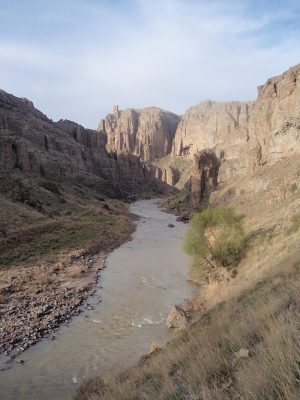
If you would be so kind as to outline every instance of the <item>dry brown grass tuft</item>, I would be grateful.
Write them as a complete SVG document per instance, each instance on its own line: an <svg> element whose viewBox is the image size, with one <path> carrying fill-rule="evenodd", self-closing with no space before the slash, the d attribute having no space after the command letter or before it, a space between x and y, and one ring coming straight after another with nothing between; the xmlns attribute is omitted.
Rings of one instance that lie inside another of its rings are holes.
<svg viewBox="0 0 300 400"><path fill-rule="evenodd" d="M47 266L43 265L41 266L39 266L33 269L31 274L31 278L36 285L39 286L45 286L50 284L51 282L51 272Z"/></svg>
<svg viewBox="0 0 300 400"><path fill-rule="evenodd" d="M71 278L76 278L82 276L86 271L87 273L87 266L86 266L82 264L78 264L73 266L67 271L67 276Z"/></svg>

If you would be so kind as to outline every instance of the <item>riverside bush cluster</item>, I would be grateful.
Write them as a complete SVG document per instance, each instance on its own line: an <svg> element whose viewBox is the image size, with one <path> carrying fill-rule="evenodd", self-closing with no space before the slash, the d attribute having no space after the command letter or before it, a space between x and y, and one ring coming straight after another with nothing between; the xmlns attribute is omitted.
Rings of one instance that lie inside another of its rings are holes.
<svg viewBox="0 0 300 400"><path fill-rule="evenodd" d="M192 268L203 272L204 274L222 267L227 268L239 262L247 245L247 240L243 226L243 215L237 215L232 209L223 207L206 209L194 215L191 221L188 234L184 244L184 248L187 253L193 257L193 263Z"/></svg>

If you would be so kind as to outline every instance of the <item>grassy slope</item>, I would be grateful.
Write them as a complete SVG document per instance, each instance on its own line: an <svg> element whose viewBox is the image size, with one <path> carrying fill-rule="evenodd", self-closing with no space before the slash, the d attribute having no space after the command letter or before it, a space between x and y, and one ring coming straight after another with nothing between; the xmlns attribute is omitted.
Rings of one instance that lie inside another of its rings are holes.
<svg viewBox="0 0 300 400"><path fill-rule="evenodd" d="M121 241L124 234L133 229L125 204L120 201L101 197L98 193L90 189L72 185L66 185L58 187L58 193L54 193L29 181L22 181L28 189L29 197L20 201L12 201L4 195L0 195L0 265L2 270L23 262L33 262L43 257L50 261L58 257L60 251L75 249L83 249L92 251L109 250L114 243Z"/></svg>
<svg viewBox="0 0 300 400"><path fill-rule="evenodd" d="M268 168L263 168L253 177L246 177L221 188L213 197L214 204L227 204L246 216L245 221L247 232L257 232L246 255L239 265L237 277L229 281L210 284L203 288L200 295L206 298L207 312L191 327L179 333L176 338L144 360L140 364L126 370L123 374L111 377L105 384L100 380L89 381L77 394L76 400L115 399L150 399L178 400L185 399L212 399L282 399L295 400L300 397L300 327L300 268L299 235L300 185L299 179L300 159L297 155Z"/></svg>
<svg viewBox="0 0 300 400"><path fill-rule="evenodd" d="M139 399L147 400L160 399L170 400L191 399L299 399L299 359L300 355L299 336L299 313L300 309L299 288L300 263L289 270L265 281L261 281L241 295L213 308L198 322L189 329L182 332L162 350L137 366L127 370L124 374L112 378L107 382L104 391L102 382L90 381L78 394L75 399L116 399L120 400ZM249 352L249 356L244 358L237 356L241 348Z"/></svg>

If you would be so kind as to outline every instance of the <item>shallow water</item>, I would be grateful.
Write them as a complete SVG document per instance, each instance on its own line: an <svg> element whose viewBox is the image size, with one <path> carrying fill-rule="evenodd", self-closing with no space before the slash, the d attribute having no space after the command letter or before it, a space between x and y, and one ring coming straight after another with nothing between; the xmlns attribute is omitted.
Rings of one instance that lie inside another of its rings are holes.
<svg viewBox="0 0 300 400"><path fill-rule="evenodd" d="M24 352L20 357L26 362L22 365L17 363L18 357L9 369L0 372L0 400L63 400L70 399L75 390L84 379L99 375L104 376L109 373L136 361L141 355L148 351L152 343L166 340L170 335L170 331L166 328L164 320L172 306L191 296L195 287L186 281L187 268L189 260L182 250L182 243L187 227L173 216L162 211L153 199L134 202L130 210L141 217L138 222L137 229L133 236L133 240L121 246L109 255L106 262L107 268L101 272L96 292L88 302L94 305L94 310L84 312L58 331L56 340L45 339ZM175 224L174 228L166 227L170 223Z"/></svg>

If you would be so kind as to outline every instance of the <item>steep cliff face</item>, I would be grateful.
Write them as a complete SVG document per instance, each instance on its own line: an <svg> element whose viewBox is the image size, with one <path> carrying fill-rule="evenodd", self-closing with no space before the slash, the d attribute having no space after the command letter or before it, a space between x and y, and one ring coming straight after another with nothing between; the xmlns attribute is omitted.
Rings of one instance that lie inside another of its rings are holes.
<svg viewBox="0 0 300 400"><path fill-rule="evenodd" d="M171 186L175 186L179 180L180 176L180 175L179 171L175 168L168 165L159 167L151 165L150 168L151 174L158 180L166 183Z"/></svg>
<svg viewBox="0 0 300 400"><path fill-rule="evenodd" d="M110 113L105 119L101 121L98 127L98 131L106 133L107 139L107 150L118 154L124 151L126 151L139 157L144 161L151 161L163 157L171 151L172 143L180 117L172 113L168 112L156 107L152 107L141 109L128 109L120 112L117 106L115 106L111 115Z"/></svg>
<svg viewBox="0 0 300 400"><path fill-rule="evenodd" d="M207 205L211 196L212 192L216 190L218 183L218 176L220 164L220 161L213 150L203 150L194 155L194 166L190 180L188 184L190 193L190 206L193 208L197 208L201 204Z"/></svg>
<svg viewBox="0 0 300 400"><path fill-rule="evenodd" d="M252 102L245 103L237 102L221 103L210 101L205 101L191 108L183 115L182 119L177 128L174 140L172 151L173 156L186 156L192 158L196 152L208 148L216 147L220 148L243 145L248 141L248 121L253 106Z"/></svg>
<svg viewBox="0 0 300 400"><path fill-rule="evenodd" d="M64 120L55 123L35 108L31 102L25 99L20 99L1 91L0 96L0 170L5 178L16 171L40 178L57 181L62 181L66 179L80 180L83 184L97 184L100 190L111 195L121 195L125 192L129 193L143 191L151 179L147 168L141 163L137 157L131 154L123 154L119 156L107 153L105 146L106 142L106 137L103 133L85 129L81 126L73 122Z"/></svg>
<svg viewBox="0 0 300 400"><path fill-rule="evenodd" d="M66 177L84 177L83 181L89 181L92 175L103 181L103 188L114 188L122 192L143 191L153 179L160 180L172 186L182 187L192 179L201 180L198 175L203 175L203 158L196 156L211 149L219 163L217 179L219 183L226 183L243 176L252 175L263 165L270 165L290 155L300 152L300 64L279 76L269 79L265 85L259 87L258 99L254 102L232 102L222 103L206 101L191 108L181 117L155 107L120 111L117 106L99 125L97 131L88 130L73 122L64 120L55 123L35 108L31 102L26 99L19 99L0 90L0 168L4 171L20 171L53 180L62 180Z"/></svg>
<svg viewBox="0 0 300 400"><path fill-rule="evenodd" d="M230 168L224 169L223 175L233 175L235 171L246 167L246 164L242 162L240 154L244 152L249 139L248 124L253 107L253 102L235 102L221 103L210 101L205 101L191 108L183 115L182 119L177 128L172 148L172 154L173 158L183 157L182 158L194 159L196 153L205 149L214 149L217 156L225 162L230 163Z"/></svg>
<svg viewBox="0 0 300 400"><path fill-rule="evenodd" d="M285 72L281 75L270 79L263 85L258 88L258 97L255 103L249 122L249 150L252 156L250 160L250 166L255 167L260 165L271 164L290 155L300 152L300 64Z"/></svg>
<svg viewBox="0 0 300 400"><path fill-rule="evenodd" d="M204 172L207 168L207 158L198 155L212 150L218 162L217 174L214 179L215 183L220 183L226 184L240 177L255 175L262 166L271 166L277 162L300 152L300 64L278 76L270 79L263 85L258 88L258 98L253 102L240 102L220 103L209 101L203 102L188 110L183 116L177 128L172 147L172 152L167 165L173 167L184 160L193 160L193 167L187 165L187 170L180 173L177 185L185 183L191 194L193 205L208 199L201 194L201 182L205 176ZM216 188L216 184L210 186Z"/></svg>

